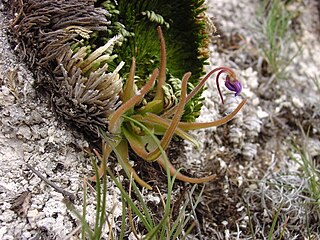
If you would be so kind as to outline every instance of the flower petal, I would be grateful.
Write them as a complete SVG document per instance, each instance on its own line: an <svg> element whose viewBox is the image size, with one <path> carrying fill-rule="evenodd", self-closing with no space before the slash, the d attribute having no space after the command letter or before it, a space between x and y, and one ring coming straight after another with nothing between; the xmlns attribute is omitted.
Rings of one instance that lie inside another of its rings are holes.
<svg viewBox="0 0 320 240"><path fill-rule="evenodd" d="M242 83L241 85L240 81L236 80L231 81L230 78L227 78L225 82L225 86L231 91L235 92L235 96L239 95L242 90Z"/></svg>

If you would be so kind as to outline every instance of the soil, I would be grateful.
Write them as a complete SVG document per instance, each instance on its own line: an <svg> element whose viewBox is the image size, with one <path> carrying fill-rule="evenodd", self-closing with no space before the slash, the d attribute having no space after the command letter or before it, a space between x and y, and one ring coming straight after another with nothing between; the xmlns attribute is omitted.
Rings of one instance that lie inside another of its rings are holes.
<svg viewBox="0 0 320 240"><path fill-rule="evenodd" d="M266 239L271 231L274 219L276 226L273 236L277 239L320 239L319 223L320 219L319 204L309 204L317 200L310 192L310 178L297 162L305 156L313 161L316 170L320 172L320 56L320 3L316 0L294 0L287 7L297 15L291 23L289 32L295 36L283 39L281 56L287 60L296 55L285 70L285 75L281 78L270 71L261 49L266 40L262 32L263 21L257 15L261 2L252 0L207 0L207 14L218 30L212 37L210 60L207 71L219 66L229 66L235 69L243 86L243 94L237 97L224 91L225 105L220 102L214 79L208 82L202 114L197 121L202 122L216 120L231 112L243 98L248 98L247 104L232 122L220 127L191 132L200 143L200 150L188 143L173 145L168 155L176 167L183 167L185 173L194 176L217 175L216 179L205 185L201 201L193 217L199 224L188 239ZM30 164L46 178L65 190L74 193L76 197L74 204L81 212L83 188L83 177L93 175L90 159L84 150L90 145L81 133L68 125L51 109L48 95L38 93L34 86L36 76L19 57L16 46L10 45L7 32L10 21L3 11L5 6L0 1L0 165L0 239L77 239L80 234L79 222L74 214L69 211L63 201L64 197L31 172L26 163ZM108 178L108 204L109 221L115 232L118 228L116 223L121 215L121 195L113 182ZM143 178L154 182L162 192L166 190L164 174L156 164L151 165L140 160L134 163ZM176 207L185 199L185 192L191 189L191 184L176 183L173 199ZM152 211L159 214L160 199L156 192L146 191L145 196ZM88 188L88 223L93 224L95 206L94 189ZM126 185L121 168L113 161L114 169ZM202 187L198 186L194 198L196 199ZM179 214L179 209L175 207L174 214ZM105 235L110 230L106 226Z"/></svg>

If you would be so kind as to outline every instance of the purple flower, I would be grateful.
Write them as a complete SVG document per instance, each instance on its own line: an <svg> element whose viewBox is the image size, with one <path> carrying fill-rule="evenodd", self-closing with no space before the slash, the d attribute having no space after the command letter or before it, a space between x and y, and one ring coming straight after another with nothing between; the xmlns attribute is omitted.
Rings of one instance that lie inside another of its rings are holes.
<svg viewBox="0 0 320 240"><path fill-rule="evenodd" d="M242 85L241 85L240 81L239 81L235 79L234 78L231 82L231 80L229 76L228 75L225 82L225 86L231 91L235 92L235 96L236 96L240 93L242 89Z"/></svg>
<svg viewBox="0 0 320 240"><path fill-rule="evenodd" d="M234 92L235 92L235 96L239 95L242 90L242 86L240 82L240 81L237 80L235 72L231 69L227 67L219 67L210 71L206 76L201 82L201 85L203 85L206 80L214 73L218 71L218 73L216 77L216 83L218 91L219 94L222 102L224 104L223 96L222 95L219 84L219 81L221 74L225 73L226 75L225 86L230 90Z"/></svg>

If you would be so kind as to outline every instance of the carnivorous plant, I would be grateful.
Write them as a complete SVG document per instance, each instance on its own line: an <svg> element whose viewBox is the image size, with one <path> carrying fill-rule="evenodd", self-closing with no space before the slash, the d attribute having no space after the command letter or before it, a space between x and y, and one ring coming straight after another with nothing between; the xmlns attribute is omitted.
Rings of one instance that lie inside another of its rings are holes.
<svg viewBox="0 0 320 240"><path fill-rule="evenodd" d="M108 130L116 144L116 148L121 154L127 168L135 180L142 186L151 189L151 186L139 177L136 172L129 163L129 146L136 155L149 162L156 161L163 169L167 166L162 156L160 148L145 129L147 129L160 138L160 145L162 149L166 150L175 134L183 139L193 142L197 147L197 142L192 136L188 134L188 130L193 130L212 127L219 126L228 122L239 112L246 102L246 99L242 100L235 110L228 115L216 121L203 123L195 122L184 122L180 121L186 103L195 96L212 74L217 73L216 80L218 91L223 102L219 81L221 75L226 74L225 84L228 89L235 92L235 96L239 94L242 88L241 83L237 80L236 75L233 70L227 67L219 67L214 69L207 74L190 93L187 93L187 84L191 74L190 72L184 74L181 84L181 92L179 102L176 104L166 105L164 88L166 81L166 47L161 28L159 26L157 29L160 40L161 50L161 60L159 69L155 69L146 83L141 89L138 90L134 80L136 63L134 57L132 61L129 75L124 87L123 91L120 96L122 103L118 108L109 118ZM177 171L169 161L168 164L171 175L176 175L176 178L184 182L197 183L202 183L214 179L215 175L199 178L194 178L186 176ZM108 157L112 151L112 147L107 144L103 148L104 156ZM99 176L103 175L105 168L103 163L99 170ZM90 179L96 181L95 176Z"/></svg>

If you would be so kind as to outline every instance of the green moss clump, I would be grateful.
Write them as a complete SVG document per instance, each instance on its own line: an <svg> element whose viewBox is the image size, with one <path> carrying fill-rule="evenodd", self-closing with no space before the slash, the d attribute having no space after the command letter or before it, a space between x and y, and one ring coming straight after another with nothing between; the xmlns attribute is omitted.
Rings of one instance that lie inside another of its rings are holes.
<svg viewBox="0 0 320 240"><path fill-rule="evenodd" d="M116 5L114 1L99 1L97 5L106 9L112 16L108 19L112 22L108 31L98 33L91 41L97 44L104 44L108 39L117 34L121 34L124 38L122 46L113 50L118 56L117 61L125 61L126 64L121 71L122 75L126 80L126 75L129 71L130 64L132 57L136 57L137 69L137 86L142 87L154 68L159 67L160 57L160 45L156 30L157 25L162 27L167 48L167 79L173 78L177 83L177 79L181 79L184 73L191 71L192 75L190 81L189 92L194 84L195 86L203 74L203 67L208 57L207 50L207 42L206 25L203 16L205 9L203 5L204 0L183 0L179 1L159 0L136 0L132 1L118 0ZM183 121L193 121L199 116L202 103L201 92L186 105L185 113L182 118ZM179 85L173 86L175 97L179 96ZM113 65L117 66L118 62Z"/></svg>

